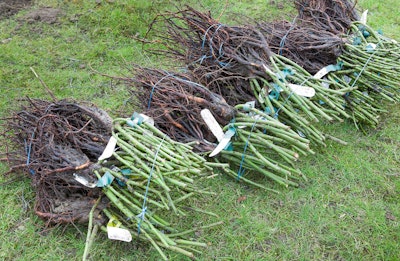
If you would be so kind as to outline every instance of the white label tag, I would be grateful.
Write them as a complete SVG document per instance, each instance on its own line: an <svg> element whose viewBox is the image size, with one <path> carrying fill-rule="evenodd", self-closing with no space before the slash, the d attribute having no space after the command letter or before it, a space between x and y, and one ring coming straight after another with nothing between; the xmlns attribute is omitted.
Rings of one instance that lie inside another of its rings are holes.
<svg viewBox="0 0 400 261"><path fill-rule="evenodd" d="M273 72L264 64L262 64L262 65L266 72L271 73L272 75Z"/></svg>
<svg viewBox="0 0 400 261"><path fill-rule="evenodd" d="M248 101L250 102L246 102L245 105L248 106L249 109L254 109L255 107L255 101ZM264 91L264 88L263 89Z"/></svg>
<svg viewBox="0 0 400 261"><path fill-rule="evenodd" d="M365 26L367 22L368 9L366 10L362 13L360 20L360 23L364 24Z"/></svg>
<svg viewBox="0 0 400 261"><path fill-rule="evenodd" d="M213 150L209 156L210 157L212 157L218 154L224 149L226 148L229 143L231 139L235 134L235 131L230 129L224 134L224 135L223 139L220 142L217 147Z"/></svg>
<svg viewBox="0 0 400 261"><path fill-rule="evenodd" d="M108 238L112 240L117 240L121 241L130 242L132 241L132 236L129 230L121 228L115 227L107 226L107 230Z"/></svg>
<svg viewBox="0 0 400 261"><path fill-rule="evenodd" d="M140 115L143 119L143 122L145 122L152 126L154 126L154 119L144 114L140 114Z"/></svg>
<svg viewBox="0 0 400 261"><path fill-rule="evenodd" d="M86 178L78 175L79 174L73 173L73 176L76 181L83 185L87 187L92 188L96 187L97 183L93 183L89 182Z"/></svg>
<svg viewBox="0 0 400 261"><path fill-rule="evenodd" d="M266 90L266 88L262 88L258 96L258 99L259 103L265 104L263 103L265 103L265 99L268 98L268 94ZM269 89L269 93L271 90L272 89Z"/></svg>
<svg viewBox="0 0 400 261"><path fill-rule="evenodd" d="M111 136L109 140L107 145L102 154L98 159L98 161L100 161L108 158L111 157L114 151L117 144L117 141L115 137Z"/></svg>
<svg viewBox="0 0 400 261"><path fill-rule="evenodd" d="M309 97L309 98L314 96L315 94L315 89L314 89L310 87L293 84L288 84L288 86L291 90L292 91L298 95L305 97Z"/></svg>
<svg viewBox="0 0 400 261"><path fill-rule="evenodd" d="M218 142L219 142L223 139L224 135L224 133L222 129L212 114L210 110L206 109L204 109L201 111L201 115L206 124L215 137L217 138Z"/></svg>
<svg viewBox="0 0 400 261"><path fill-rule="evenodd" d="M324 67L316 73L313 77L313 78L317 79L321 79L323 77L327 74L329 73L328 67Z"/></svg>
<svg viewBox="0 0 400 261"><path fill-rule="evenodd" d="M376 49L377 45L373 43L368 43L368 45L366 47L366 51L368 52L372 52Z"/></svg>
<svg viewBox="0 0 400 261"><path fill-rule="evenodd" d="M327 89L331 88L330 87L330 84L326 82L321 82L322 87L323 87Z"/></svg>

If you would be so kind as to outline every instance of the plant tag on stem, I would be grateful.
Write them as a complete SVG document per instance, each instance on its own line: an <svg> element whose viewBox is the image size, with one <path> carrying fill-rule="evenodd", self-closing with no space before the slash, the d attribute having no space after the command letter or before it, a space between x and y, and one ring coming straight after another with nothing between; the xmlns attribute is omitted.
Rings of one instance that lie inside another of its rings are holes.
<svg viewBox="0 0 400 261"><path fill-rule="evenodd" d="M263 67L266 72L273 74L273 72L264 64L262 64Z"/></svg>
<svg viewBox="0 0 400 261"><path fill-rule="evenodd" d="M129 230L121 228L109 226L107 226L107 230L108 238L112 240L117 240L121 241L130 242L132 241L132 236Z"/></svg>
<svg viewBox="0 0 400 261"><path fill-rule="evenodd" d="M368 9L366 10L362 13L360 20L360 23L364 24L365 26L367 22Z"/></svg>
<svg viewBox="0 0 400 261"><path fill-rule="evenodd" d="M206 124L215 137L217 138L218 142L221 142L224 136L224 133L222 129L214 117L209 109L204 109L201 111L201 115Z"/></svg>
<svg viewBox="0 0 400 261"><path fill-rule="evenodd" d="M315 89L310 87L293 84L288 84L288 86L291 90L292 91L298 95L305 97L309 97L310 98L314 96L315 94Z"/></svg>
<svg viewBox="0 0 400 261"><path fill-rule="evenodd" d="M140 115L143 119L143 122L145 122L152 126L154 126L154 119L144 114L140 114Z"/></svg>
<svg viewBox="0 0 400 261"><path fill-rule="evenodd" d="M265 102L265 98L268 98L268 96L267 92L265 88L262 88L258 96L258 99L259 103L260 103L264 104Z"/></svg>
<svg viewBox="0 0 400 261"><path fill-rule="evenodd" d="M111 136L102 154L98 159L98 161L100 161L108 158L111 157L114 151L117 144L117 141L115 137Z"/></svg>
<svg viewBox="0 0 400 261"><path fill-rule="evenodd" d="M75 173L73 173L73 176L76 181L85 186L91 188L95 188L97 184L96 183L92 183L87 180L86 178Z"/></svg>
<svg viewBox="0 0 400 261"><path fill-rule="evenodd" d="M228 129L228 130L224 135L223 139L220 141L218 145L212 152L209 156L210 157L212 157L218 154L224 149L227 147L230 142L231 138L235 135L236 131L232 129Z"/></svg>
<svg viewBox="0 0 400 261"><path fill-rule="evenodd" d="M338 70L337 69L335 65L329 65L327 66L326 66L319 70L313 77L315 79L321 79L330 72Z"/></svg>
<svg viewBox="0 0 400 261"><path fill-rule="evenodd" d="M372 43L368 43L368 45L366 47L366 52L370 53L374 52L377 46L376 44Z"/></svg>

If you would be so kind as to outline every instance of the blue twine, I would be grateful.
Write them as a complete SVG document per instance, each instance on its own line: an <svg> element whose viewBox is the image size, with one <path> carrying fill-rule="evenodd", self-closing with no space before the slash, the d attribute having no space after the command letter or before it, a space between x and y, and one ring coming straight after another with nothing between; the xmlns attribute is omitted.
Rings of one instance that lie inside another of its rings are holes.
<svg viewBox="0 0 400 261"><path fill-rule="evenodd" d="M210 97L211 96L218 99L220 97L216 96L213 92L210 92L210 90L203 85L192 81L188 80L172 75L170 76L177 80L185 83L194 85L201 88L202 89L208 92L209 93L210 93Z"/></svg>
<svg viewBox="0 0 400 261"><path fill-rule="evenodd" d="M222 24L212 24L206 31L203 36L203 39L201 47L202 52L204 52L205 47L205 43L207 39L207 35L210 30L217 25L219 25L218 26L213 34L210 38L209 43L210 55L204 55L195 62L197 62L199 61L201 65L204 60L205 59L214 57L214 51L212 45L212 40L217 31L224 25ZM223 43L221 43L219 48L218 51L218 56L216 59L216 60L221 67L225 67L229 65L229 63L227 63L219 61L219 60L223 55Z"/></svg>
<svg viewBox="0 0 400 261"><path fill-rule="evenodd" d="M138 234L139 236L140 232L141 223L144 219L147 209L146 202L147 204L147 196L152 175L154 171L155 163L162 145L167 135L164 135L164 136L158 147L153 160L152 166L147 183L145 192L144 197L143 206L142 204L142 209L141 213L136 216L139 218L138 227Z"/></svg>
<svg viewBox="0 0 400 261"><path fill-rule="evenodd" d="M287 37L291 30L293 30L295 27L295 23L297 19L298 16L296 16L293 21L291 26L284 36L282 38L280 42L280 46L278 54L281 55L282 55L282 50L285 45L285 42Z"/></svg>
<svg viewBox="0 0 400 261"><path fill-rule="evenodd" d="M212 39L213 39L213 37L218 30L224 25L221 24L212 24L205 32L203 36L203 40L201 48L203 52L204 50L205 44L207 37L207 35L210 29L217 25L218 25L218 26L214 33L212 37L211 37L209 42L211 43ZM213 51L212 46L210 43L209 47L210 47L211 54L213 54Z"/></svg>
<svg viewBox="0 0 400 261"><path fill-rule="evenodd" d="M223 50L223 43L221 43L218 51L219 53L219 57L218 58L222 57L224 53Z"/></svg>
<svg viewBox="0 0 400 261"><path fill-rule="evenodd" d="M208 56L204 55L196 61L194 62L199 62L200 66L202 64L204 60L211 57L212 56Z"/></svg>
<svg viewBox="0 0 400 261"><path fill-rule="evenodd" d="M245 170L243 166L246 154L246 152L249 142L250 137L253 130L258 120L258 118L253 124L249 134L243 151L241 160L238 172L237 179L237 180L241 180L240 179L243 174Z"/></svg>
<svg viewBox="0 0 400 261"><path fill-rule="evenodd" d="M153 85L152 90L149 97L148 105L147 109L150 109L152 97L153 97L153 94L155 90L155 87L162 81L166 78L174 75L169 73L167 75L163 77Z"/></svg>
<svg viewBox="0 0 400 261"><path fill-rule="evenodd" d="M367 66L370 61L375 54L378 50L378 47L381 43L381 39L380 39L376 46L375 50L371 54L364 65L361 70L357 75L356 78L352 84L351 87L355 87L354 86L359 79L362 73L363 73Z"/></svg>
<svg viewBox="0 0 400 261"><path fill-rule="evenodd" d="M36 129L32 132L32 134L31 139L28 147L27 143L25 138L24 140L25 148L27 155L27 159L26 164L28 167L30 163L31 153L32 144L34 137L34 136ZM34 171L33 169L29 169L29 172L32 174L30 175L34 175Z"/></svg>

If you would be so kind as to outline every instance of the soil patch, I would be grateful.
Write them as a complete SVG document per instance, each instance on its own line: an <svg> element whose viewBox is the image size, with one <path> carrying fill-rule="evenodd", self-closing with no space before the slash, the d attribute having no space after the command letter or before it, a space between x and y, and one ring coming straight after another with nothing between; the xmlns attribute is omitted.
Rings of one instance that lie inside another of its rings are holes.
<svg viewBox="0 0 400 261"><path fill-rule="evenodd" d="M8 18L9 17L17 13L22 9L23 9L32 4L32 0L17 0L19 1L11 0L1 0L0 3L0 19Z"/></svg>
<svg viewBox="0 0 400 261"><path fill-rule="evenodd" d="M26 22L31 23L38 22L42 22L46 23L51 24L57 23L58 19L58 18L61 14L62 13L60 9L56 9L47 7L43 8L42 8L35 10L33 10L27 14L24 18Z"/></svg>

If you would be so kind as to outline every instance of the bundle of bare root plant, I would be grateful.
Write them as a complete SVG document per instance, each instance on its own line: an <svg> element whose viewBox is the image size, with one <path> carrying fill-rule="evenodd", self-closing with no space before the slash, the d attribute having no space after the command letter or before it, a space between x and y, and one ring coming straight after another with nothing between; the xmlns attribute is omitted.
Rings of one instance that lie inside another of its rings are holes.
<svg viewBox="0 0 400 261"><path fill-rule="evenodd" d="M346 74L349 78L349 84L358 85L360 91L366 91L378 102L385 100L391 102L396 102L400 101L400 64L399 60L400 54L400 44L395 40L388 38L377 32L367 25L359 22L354 22L349 32L349 36L351 43L346 44L344 52L339 58L343 65L343 70L336 73L341 74Z"/></svg>
<svg viewBox="0 0 400 261"><path fill-rule="evenodd" d="M109 220L107 226L101 226L109 235L115 226L129 238L119 239L124 241L139 240L150 244L159 252L161 259L168 260L167 256L162 249L178 252L191 258L200 253L199 247L204 248L208 244L193 239L195 231L221 224L221 222L200 225L204 220L196 220L197 225L191 224L188 230L182 231L181 226L185 226L185 217L189 216L194 212L211 215L217 217L217 215L197 207L206 199L205 195L215 195L199 185L199 180L208 176L216 164L209 166L204 158L193 152L193 148L189 145L175 141L155 127L153 120L146 115L135 113L130 119L118 118L114 120L112 136L116 146L111 152L110 157L99 162L102 167L93 171L100 180L104 180L103 192L110 202L108 207L103 211ZM223 167L227 164L218 164Z"/></svg>
<svg viewBox="0 0 400 261"><path fill-rule="evenodd" d="M103 151L111 134L111 120L107 113L89 104L81 104L69 100L51 101L27 98L20 109L12 113L10 117L3 119L3 129L2 138L6 151L3 156L2 160L7 162L10 167L9 173L17 174L21 172L27 173L32 180L32 184L36 191L35 211L37 215L51 223L87 222L89 213L95 201L102 192L98 189L90 189L77 182L74 178L74 173L80 173L80 175L86 175L88 179L96 180L91 171L95 166L97 159ZM99 205L99 210L105 207L106 202L102 201Z"/></svg>
<svg viewBox="0 0 400 261"><path fill-rule="evenodd" d="M257 24L257 28L262 32L265 37L272 52L286 57L305 69L309 73L314 74L324 67L331 64L336 64L336 60L341 54L345 43L344 39L337 35L328 31L325 31L320 28L305 26L285 21L278 21L274 22L261 22Z"/></svg>
<svg viewBox="0 0 400 261"><path fill-rule="evenodd" d="M202 109L208 108L217 120L219 124L224 125L228 123L235 115L235 109L226 103L225 99L202 85L194 81L190 74L170 72L158 69L140 68L135 68L135 77L124 79L134 87L131 89L132 95L138 96L138 105L141 110L141 112L153 118L158 129L165 133L173 139L184 143L191 142L195 142L200 143L194 147L199 151L208 151L212 150L213 146L210 142L214 142L215 138L207 127L200 114Z"/></svg>
<svg viewBox="0 0 400 261"><path fill-rule="evenodd" d="M298 23L303 24L307 26L314 27L321 30L328 31L337 35L346 34L350 28L353 21L358 21L360 17L356 8L357 1L345 0L295 0L295 6L298 11Z"/></svg>
<svg viewBox="0 0 400 261"><path fill-rule="evenodd" d="M262 111L252 108L250 114L241 113L235 114L244 106L238 105L234 108L226 104L220 96L213 93L204 87L189 80L181 74L152 69L142 69L136 69L137 76L125 80L133 81L135 94L139 96L139 101L147 116L153 117L155 126L159 126L160 130L176 142L189 142L199 151L206 155L214 156L220 153L221 157L213 158L222 163L218 163L212 166L222 168L229 176L236 177L228 166L235 168L240 165L241 157L246 143L245 139L251 132L251 140L248 154L242 166L253 174L240 175L240 181L269 191L268 185L257 181L260 177L265 178L286 186L298 184L294 181L302 177L302 172L294 167L299 155L307 155L314 152L310 149L308 140L299 136L295 131ZM225 150L223 137L229 129L234 131L234 136L233 150ZM203 113L204 108L208 110L218 126L210 125ZM119 131L119 135L134 135L132 131L126 132L122 130L119 123L114 128ZM183 128L187 126L196 126L195 123L202 127L196 132ZM135 159L142 153L132 148ZM127 149L130 145L122 140L120 142ZM138 146L147 142L135 142L131 145ZM190 141L200 142L202 150L198 149L199 145ZM139 125L136 131L144 132ZM149 140L149 145L154 146L155 142ZM154 131L159 129L145 125ZM218 130L219 126L225 126L224 130ZM133 125L132 120L125 123ZM152 137L142 136L146 140ZM135 138L141 137L140 134L136 134ZM164 155L170 157L171 152ZM170 112L166 118L166 112ZM206 142L202 142L207 137Z"/></svg>
<svg viewBox="0 0 400 261"><path fill-rule="evenodd" d="M279 54L274 54L270 49L265 35L254 26L230 26L222 24L212 18L210 14L200 12L188 7L188 8L164 17L166 28L161 36L166 42L166 52L186 63L187 67L200 82L204 83L206 87L220 94L233 106L232 101L244 103L242 99L257 100L257 107L268 107L270 115L278 116L277 112L293 130L297 130L308 138L314 143L324 144L324 135L312 127L312 122L317 122L323 119L330 121L342 121L350 116L341 108L345 102L342 96L350 90L340 88L333 90L324 87L325 82L320 79L316 79L301 66ZM313 92L304 95L303 89ZM231 98L231 93L236 93L237 98ZM260 87L253 85L258 82ZM239 82L243 84L233 84Z"/></svg>
<svg viewBox="0 0 400 261"><path fill-rule="evenodd" d="M234 121L224 127L225 133L233 133L227 146L217 154L214 152L209 155L215 157L217 162L229 163L230 169L224 169L228 176L230 176L241 182L267 190L277 192L268 185L272 182L285 186L298 186L299 182L307 179L296 165L296 163L301 156L311 155L315 153L310 148L310 141L302 137L288 126L282 123L261 110L252 107L247 104L235 106L239 111ZM223 140L220 143L225 144Z"/></svg>
<svg viewBox="0 0 400 261"><path fill-rule="evenodd" d="M364 22L354 22L346 37L349 41L345 44L342 55L338 57L338 62L340 69L330 72L325 76L335 85L354 87L358 89L345 94L346 103L345 107L351 115L356 127L359 128L365 125L375 127L379 124L380 113L385 112L383 104L398 102L400 99L400 72L399 68L400 46L398 42L390 38L383 36L381 33L374 30Z"/></svg>
<svg viewBox="0 0 400 261"><path fill-rule="evenodd" d="M267 61L270 55L270 51L263 35L251 25L245 26L229 26L221 23L212 17L210 13L202 12L186 6L186 8L177 12L164 14L156 19L154 28L160 28L155 33L162 41L166 48L157 52L178 60L184 64L193 75L196 81L204 85L212 91L219 94L225 98L229 104L234 104L245 103L253 98L249 83L246 78L258 75L264 75L262 64L263 61Z"/></svg>

